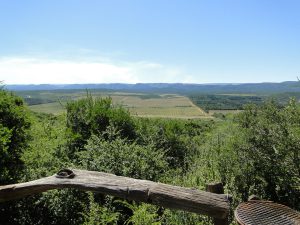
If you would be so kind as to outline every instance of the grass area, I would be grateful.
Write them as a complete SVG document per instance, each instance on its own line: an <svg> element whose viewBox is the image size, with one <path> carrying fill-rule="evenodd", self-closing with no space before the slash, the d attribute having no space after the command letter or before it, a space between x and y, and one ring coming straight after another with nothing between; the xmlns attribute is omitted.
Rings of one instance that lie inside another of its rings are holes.
<svg viewBox="0 0 300 225"><path fill-rule="evenodd" d="M193 103L192 103L188 97L172 94L151 94L137 93L115 92L108 92L92 91L91 94L96 97L111 97L114 104L119 105L129 110L131 114L135 116L148 117L180 118L192 119L195 118L212 118L211 116ZM25 92L21 92L26 101L26 97L44 100L48 99L55 100L55 102L31 105L30 107L33 111L46 113L59 114L64 112L64 104L69 100L82 98L86 96L86 91L78 90L72 92L50 91L45 92L39 91L27 93Z"/></svg>
<svg viewBox="0 0 300 225"><path fill-rule="evenodd" d="M48 113L55 114L55 115L60 114L66 111L63 105L58 102L53 102L55 103L51 103L41 104L29 106L30 109L36 112Z"/></svg>
<svg viewBox="0 0 300 225"><path fill-rule="evenodd" d="M221 113L225 115L231 113L231 114L235 114L243 111L244 110L240 110L236 109L238 110L209 110L208 114L210 115L214 115L216 113Z"/></svg>

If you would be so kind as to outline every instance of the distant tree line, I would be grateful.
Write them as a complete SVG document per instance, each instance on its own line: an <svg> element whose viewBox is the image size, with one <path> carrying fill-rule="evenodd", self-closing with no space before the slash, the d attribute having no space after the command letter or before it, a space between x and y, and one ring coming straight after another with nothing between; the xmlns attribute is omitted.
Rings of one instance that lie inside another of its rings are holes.
<svg viewBox="0 0 300 225"><path fill-rule="evenodd" d="M205 95L193 95L189 96L193 103L195 104L206 111L213 110L239 110L243 109L246 104L253 104L260 105L264 102L264 98L260 96L255 96L233 95L227 95L207 94Z"/></svg>

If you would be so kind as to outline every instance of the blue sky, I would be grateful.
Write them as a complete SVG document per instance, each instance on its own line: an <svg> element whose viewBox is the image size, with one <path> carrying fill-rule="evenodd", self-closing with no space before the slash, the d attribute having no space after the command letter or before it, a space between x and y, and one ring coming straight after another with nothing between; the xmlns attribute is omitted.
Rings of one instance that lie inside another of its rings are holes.
<svg viewBox="0 0 300 225"><path fill-rule="evenodd" d="M0 79L8 84L33 83L101 83L120 82L125 83L148 82L220 83L265 82L278 82L296 79L300 74L300 1L284 0L218 0L197 1L161 0L44 0L9 1L0 0Z"/></svg>

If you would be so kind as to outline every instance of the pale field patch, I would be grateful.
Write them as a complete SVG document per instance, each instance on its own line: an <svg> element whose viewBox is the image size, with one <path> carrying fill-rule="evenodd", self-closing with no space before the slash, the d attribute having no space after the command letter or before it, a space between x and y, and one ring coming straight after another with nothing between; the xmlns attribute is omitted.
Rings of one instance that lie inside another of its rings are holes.
<svg viewBox="0 0 300 225"><path fill-rule="evenodd" d="M160 98L155 98L143 99L138 97L132 96L111 96L114 103L122 106L126 108L130 111L132 115L138 116L149 117L158 117L181 118L196 118L211 117L201 109L194 105L187 97L175 95L170 97L169 95L166 97L161 95Z"/></svg>
<svg viewBox="0 0 300 225"><path fill-rule="evenodd" d="M172 94L154 94L132 93L114 92L108 93L104 93L96 92L91 94L94 96L108 97L112 97L113 104L121 106L129 110L132 116L149 117L176 118L184 118L188 119L199 118L211 118L213 117L192 103L188 97ZM66 102L61 103L56 102L52 103L42 104L30 106L33 111L48 113L57 114L63 113L65 110L64 106ZM75 93L72 97L72 99L77 99L82 98L86 96L83 92L79 93Z"/></svg>

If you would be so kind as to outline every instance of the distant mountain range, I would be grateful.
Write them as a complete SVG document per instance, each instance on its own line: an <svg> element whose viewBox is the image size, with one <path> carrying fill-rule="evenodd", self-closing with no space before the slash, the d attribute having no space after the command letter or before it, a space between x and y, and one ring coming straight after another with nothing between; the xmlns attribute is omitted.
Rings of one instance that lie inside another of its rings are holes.
<svg viewBox="0 0 300 225"><path fill-rule="evenodd" d="M142 92L173 93L189 94L192 93L271 93L294 92L300 92L300 82L296 81L285 81L287 82L275 83L239 83L196 84L174 83L148 83L126 84L122 83L96 84L61 84L57 85L53 84L25 85L5 85L5 88L9 90L16 91L53 90L51 91L57 90L88 89L92 90L94 89L98 89L110 91Z"/></svg>

